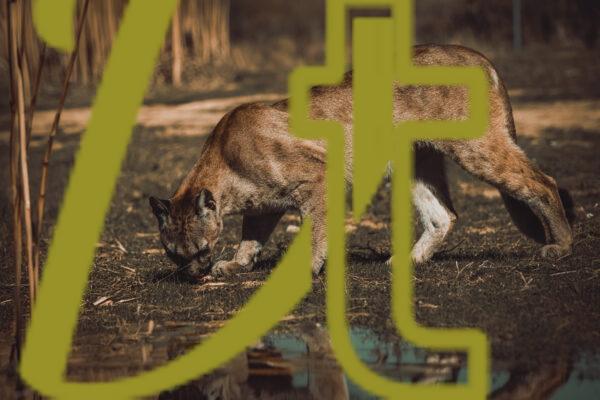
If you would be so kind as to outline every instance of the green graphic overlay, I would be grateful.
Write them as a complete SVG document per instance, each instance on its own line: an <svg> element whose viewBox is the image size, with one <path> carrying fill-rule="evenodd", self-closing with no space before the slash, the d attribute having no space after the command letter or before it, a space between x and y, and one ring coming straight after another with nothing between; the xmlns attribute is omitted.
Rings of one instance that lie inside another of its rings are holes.
<svg viewBox="0 0 600 400"><path fill-rule="evenodd" d="M412 304L412 268L410 260L411 223L410 185L412 174L412 140L426 138L463 138L481 136L488 124L487 82L482 70L475 68L413 67L411 61L413 9L411 0L385 1L327 0L326 66L297 69L290 78L291 110L291 128L294 133L309 138L325 138L328 142L327 184L328 268L328 323L336 356L350 377L372 393L385 397L434 398L485 398L488 382L488 346L485 336L477 331L461 329L425 329L414 322ZM131 0L128 5L93 108L91 120L83 137L58 221L24 350L20 372L27 383L45 395L60 398L128 398L149 395L187 382L220 366L260 338L296 305L311 288L310 267L310 220L306 221L291 247L269 279L241 311L218 332L183 356L153 371L107 383L74 383L65 380L66 363L94 253L139 107L177 0ZM439 350L467 350L469 365L469 382L465 385L414 386L378 376L362 363L352 348L345 313L345 244L344 223L345 205L343 131L336 122L309 120L309 88L318 84L335 84L343 76L345 60L345 18L348 7L390 6L393 18L358 20L355 25L354 54L355 70L354 193L355 215L360 216L369 202L390 159L393 164L393 246L395 255L393 269L393 313L400 335L418 346ZM392 126L392 87L394 79L401 84L460 85L468 87L470 96L470 118L465 121L412 121ZM67 50L72 46L72 19L75 1L36 0L34 13L37 30L50 45Z"/></svg>
<svg viewBox="0 0 600 400"><path fill-rule="evenodd" d="M410 252L412 234L411 183L413 172L412 142L417 139L472 138L483 135L488 125L489 113L487 80L483 71L475 67L416 67L412 65L413 21L413 0L382 1L372 0L328 0L327 8L326 66L296 69L291 78L291 128L294 133L310 139L326 138L328 142L327 185L327 231L328 245L327 302L328 325L336 357L350 378L367 390L382 397L420 399L484 399L488 391L489 347L484 333L470 329L430 329L419 326L414 320L412 277L413 273ZM382 177L387 161L392 160L393 170L392 182L393 194L392 233L393 247L392 310L398 331L404 338L417 346L434 350L466 350L468 357L468 383L464 385L443 384L424 386L398 382L379 376L362 363L351 344L346 316L344 200L344 172L343 130L335 122L310 120L308 116L308 89L316 85L333 85L339 82L344 72L345 15L348 8L385 7L391 8L392 19L359 19L354 26L354 95L367 95L368 99L354 98L354 212L356 217L362 215ZM391 108L393 79L401 85L460 85L468 88L470 117L464 121L408 121L392 127Z"/></svg>

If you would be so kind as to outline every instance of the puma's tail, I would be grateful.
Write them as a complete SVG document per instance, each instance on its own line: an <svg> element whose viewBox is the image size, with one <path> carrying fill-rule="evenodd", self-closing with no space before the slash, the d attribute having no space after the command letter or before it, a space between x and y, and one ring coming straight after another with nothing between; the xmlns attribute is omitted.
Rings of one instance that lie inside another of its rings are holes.
<svg viewBox="0 0 600 400"><path fill-rule="evenodd" d="M504 193L501 193L505 205L514 223L522 233L539 243L546 243L545 231L541 222L526 203L520 200L514 198ZM559 187L559 195L568 221L571 226L575 219L574 206L573 200L568 190Z"/></svg>

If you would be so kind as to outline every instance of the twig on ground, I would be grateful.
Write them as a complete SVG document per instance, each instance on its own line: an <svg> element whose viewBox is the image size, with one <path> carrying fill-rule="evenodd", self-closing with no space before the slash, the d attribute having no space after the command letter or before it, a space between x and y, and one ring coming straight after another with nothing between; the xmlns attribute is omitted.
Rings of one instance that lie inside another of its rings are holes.
<svg viewBox="0 0 600 400"><path fill-rule="evenodd" d="M564 275L572 273L579 272L579 270L571 270L569 271L559 272L551 274L549 275L553 277L558 276Z"/></svg>
<svg viewBox="0 0 600 400"><path fill-rule="evenodd" d="M519 274L524 283L524 289L526 289L528 288L530 283L532 282L533 278L526 279L524 275L521 271L517 271Z"/></svg>
<svg viewBox="0 0 600 400"><path fill-rule="evenodd" d="M125 254L129 253L128 252L126 248L124 246L119 240L115 238L116 246L119 250Z"/></svg>
<svg viewBox="0 0 600 400"><path fill-rule="evenodd" d="M457 272L455 279L459 279L458 278L462 273L464 270L468 268L472 265L473 265L473 262L470 262L466 264L463 268L459 268L458 262L456 262L456 266Z"/></svg>

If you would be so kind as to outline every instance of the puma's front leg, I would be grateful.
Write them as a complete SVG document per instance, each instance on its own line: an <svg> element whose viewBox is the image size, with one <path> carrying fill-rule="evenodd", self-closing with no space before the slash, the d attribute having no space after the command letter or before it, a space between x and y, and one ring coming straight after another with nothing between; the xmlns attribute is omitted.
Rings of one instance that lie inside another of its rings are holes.
<svg viewBox="0 0 600 400"><path fill-rule="evenodd" d="M439 251L457 218L451 199L446 176L443 154L430 148L415 147L415 180L412 187L412 196L413 204L423 228L423 233L414 245L411 254L412 262L417 265L429 261L434 254ZM391 256L387 263L391 265Z"/></svg>
<svg viewBox="0 0 600 400"><path fill-rule="evenodd" d="M211 270L211 275L229 275L239 272L252 270L260 251L275 228L283 213L274 213L276 214L256 215L247 215L243 217L242 232L242 240L232 260L221 260L215 263Z"/></svg>
<svg viewBox="0 0 600 400"><path fill-rule="evenodd" d="M313 200L310 208L306 210L301 210L303 215L310 215L312 219L312 272L314 277L318 276L322 270L326 261L327 253L327 240L326 217L326 211L324 201L324 195L317 195Z"/></svg>
<svg viewBox="0 0 600 400"><path fill-rule="evenodd" d="M312 234L312 272L314 277L318 276L323 268L326 260L327 254L326 225L325 218L319 219L315 218L313 219Z"/></svg>
<svg viewBox="0 0 600 400"><path fill-rule="evenodd" d="M262 247L262 246L257 240L242 240L232 260L221 260L216 262L211 269L211 275L230 275L238 272L249 271L251 270Z"/></svg>

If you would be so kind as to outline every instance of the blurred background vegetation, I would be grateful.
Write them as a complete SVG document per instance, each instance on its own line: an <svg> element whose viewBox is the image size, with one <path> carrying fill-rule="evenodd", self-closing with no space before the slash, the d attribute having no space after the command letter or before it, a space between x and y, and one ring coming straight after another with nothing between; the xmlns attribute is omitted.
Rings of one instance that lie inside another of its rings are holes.
<svg viewBox="0 0 600 400"><path fill-rule="evenodd" d="M166 38L154 79L154 85L178 85L195 81L215 85L224 80L235 79L238 73L277 70L288 70L299 63L316 63L322 60L325 0L181 0L178 15L173 18L172 30ZM574 47L596 49L599 41L600 1L594 0L416 0L417 42L460 43L473 47L510 50L513 45L515 8L520 9L523 46L525 50L542 46L555 48ZM79 55L71 79L81 85L92 85L99 80L127 0L91 0L80 44ZM26 88L37 68L42 46L35 34L30 18L30 0L18 2L23 8L23 45L28 61L24 74ZM45 83L62 82L69 56L50 50L46 53ZM0 10L2 67L2 80L6 81L7 62L6 10L4 6ZM353 14L373 15L378 13L353 12Z"/></svg>

